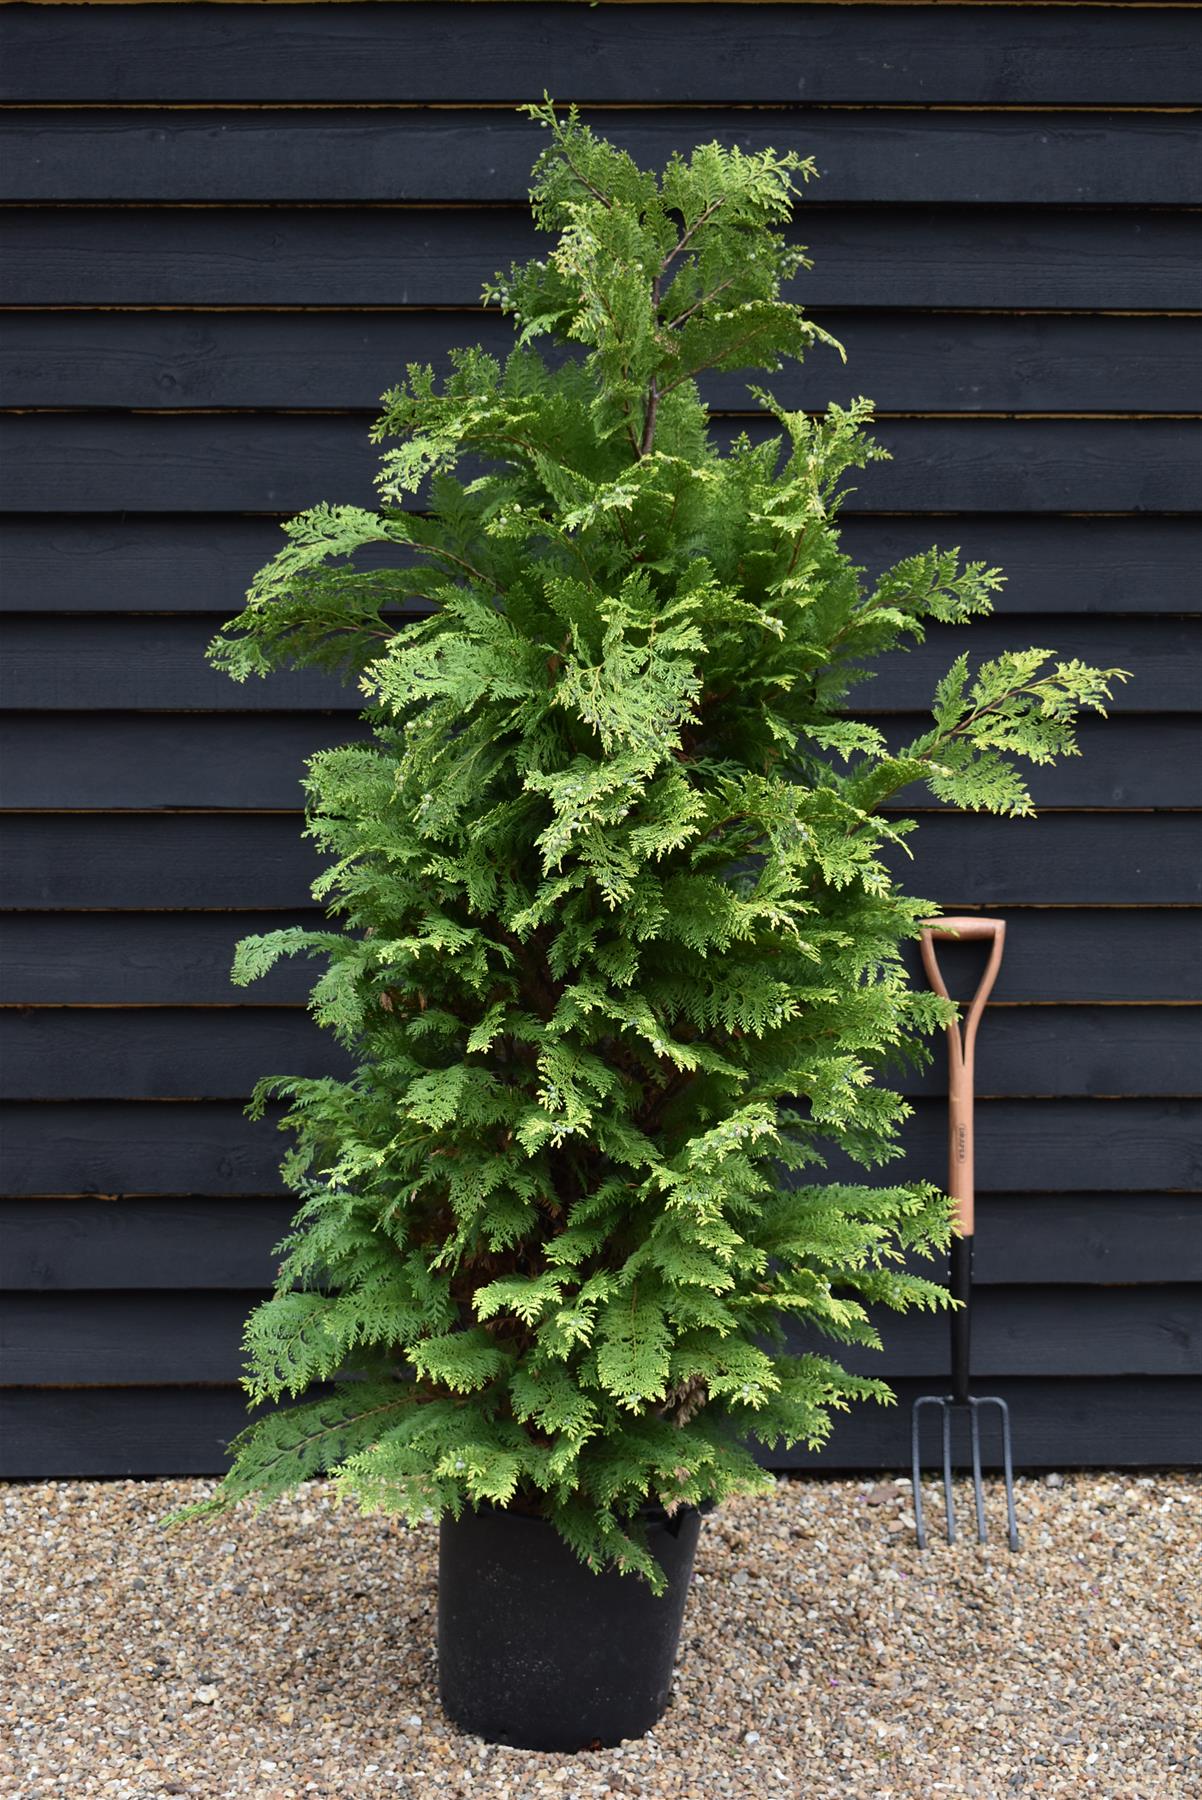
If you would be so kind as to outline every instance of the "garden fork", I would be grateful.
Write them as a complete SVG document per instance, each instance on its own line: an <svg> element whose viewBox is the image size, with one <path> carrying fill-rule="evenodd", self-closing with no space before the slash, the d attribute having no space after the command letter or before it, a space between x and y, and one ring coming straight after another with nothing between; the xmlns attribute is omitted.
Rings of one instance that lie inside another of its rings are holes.
<svg viewBox="0 0 1202 1800"><path fill-rule="evenodd" d="M922 962L931 987L944 998L950 997L935 954L934 938L991 941L988 963L963 1020L963 1032L955 1021L948 1026L949 1096L949 1194L953 1198L959 1235L952 1240L950 1258L950 1291L957 1304L950 1317L952 1393L920 1396L913 1402L911 1427L913 1500L918 1548L926 1549L920 1470L920 1427L923 1408L940 1409L947 1542L955 1542L952 1459L952 1413L963 1408L968 1414L978 1542L987 1541L981 1469L980 1408L995 1405L1000 1415L1009 1543L1012 1552L1019 1546L1014 1501L1009 1411L1006 1402L998 1396L970 1396L969 1385L974 1223L973 1103L975 1042L978 1024L1001 963L1005 932L1004 922L983 918L946 919L924 926L921 935Z"/></svg>

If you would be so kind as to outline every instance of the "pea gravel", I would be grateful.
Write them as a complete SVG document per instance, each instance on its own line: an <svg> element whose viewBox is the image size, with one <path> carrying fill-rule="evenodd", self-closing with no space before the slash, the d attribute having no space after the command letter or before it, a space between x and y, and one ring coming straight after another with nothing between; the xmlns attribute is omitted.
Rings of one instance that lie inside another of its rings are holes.
<svg viewBox="0 0 1202 1800"><path fill-rule="evenodd" d="M1179 1800L1202 1791L1199 1510L1202 1476L1037 1476L1018 1483L1022 1549L935 1542L924 1558L914 1546L908 1484L899 1480L780 1480L772 1497L729 1505L705 1522L672 1707L652 1736L612 1749L565 1757L493 1747L453 1731L438 1706L433 1647L437 1535L337 1508L326 1485L312 1485L290 1503L165 1535L157 1524L167 1512L212 1490L205 1481L19 1483L4 1490L0 1795L261 1800L390 1795L407 1800L644 1800L824 1800L904 1800L1051 1795L1129 1800ZM935 1489L930 1490L931 1527L943 1524ZM991 1517L1001 1521L1001 1493L991 1490Z"/></svg>

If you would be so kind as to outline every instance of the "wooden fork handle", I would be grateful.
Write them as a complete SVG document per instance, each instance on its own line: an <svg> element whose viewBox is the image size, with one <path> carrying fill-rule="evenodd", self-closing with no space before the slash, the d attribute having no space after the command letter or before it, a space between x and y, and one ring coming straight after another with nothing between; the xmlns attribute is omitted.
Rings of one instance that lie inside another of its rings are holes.
<svg viewBox="0 0 1202 1800"><path fill-rule="evenodd" d="M975 1043L978 1024L1001 964L1006 927L1003 921L980 917L966 918L943 918L923 925L920 942L924 970L933 990L945 998L950 998L937 958L935 939L991 941L991 948L986 967L964 1015L962 1030L955 1021L948 1026L949 1090L949 1161L948 1192L955 1201L957 1220L962 1236L972 1238L975 1223L974 1130L973 1108Z"/></svg>
<svg viewBox="0 0 1202 1800"><path fill-rule="evenodd" d="M998 939L1005 937L1005 922L980 916L961 918L942 917L923 926L924 936L940 939L971 940Z"/></svg>

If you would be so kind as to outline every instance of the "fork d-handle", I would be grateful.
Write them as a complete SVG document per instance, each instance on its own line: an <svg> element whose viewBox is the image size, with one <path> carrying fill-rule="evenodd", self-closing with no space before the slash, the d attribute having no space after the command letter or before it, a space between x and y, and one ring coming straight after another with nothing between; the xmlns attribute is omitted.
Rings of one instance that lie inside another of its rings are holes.
<svg viewBox="0 0 1202 1800"><path fill-rule="evenodd" d="M971 1346L971 1306L975 1220L974 1123L973 1109L975 1041L980 1018L994 985L1003 955L1005 923L987 918L947 918L923 926L920 942L924 969L931 987L944 998L950 998L937 958L935 940L989 941L989 958L961 1025L953 1021L948 1027L949 1094L948 1191L954 1202L959 1236L953 1239L950 1260L950 1292L959 1305L952 1311L950 1321L952 1399L967 1402Z"/></svg>

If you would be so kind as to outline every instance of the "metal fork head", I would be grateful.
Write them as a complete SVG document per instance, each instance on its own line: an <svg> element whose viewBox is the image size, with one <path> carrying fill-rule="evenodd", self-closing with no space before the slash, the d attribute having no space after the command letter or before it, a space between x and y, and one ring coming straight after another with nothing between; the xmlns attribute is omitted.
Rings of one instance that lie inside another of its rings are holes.
<svg viewBox="0 0 1202 1800"><path fill-rule="evenodd" d="M981 1465L980 1408L988 1406L997 1407L1001 1422L1003 1471L1007 1512L1008 1542L1012 1552L1019 1547L1014 1498L1010 1425L1007 1402L996 1396L966 1397L925 1395L913 1402L911 1428L912 1482L917 1543L920 1550L927 1548L921 1485L920 1434L922 1408L932 1407L940 1410L947 1543L955 1543L956 1535L953 1489L952 1442L952 1413L958 1409L966 1410L969 1418L972 1474L978 1542L987 1542L987 1535Z"/></svg>

